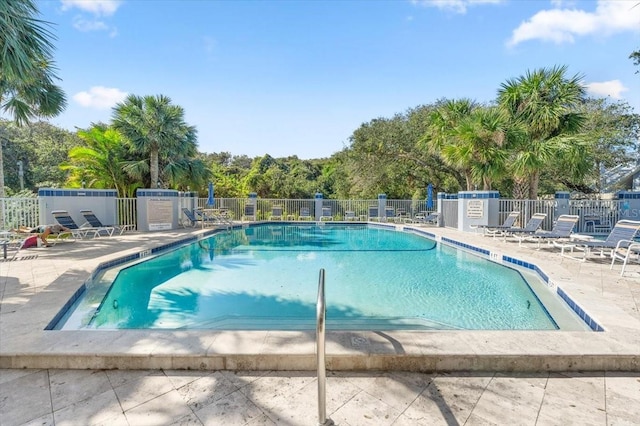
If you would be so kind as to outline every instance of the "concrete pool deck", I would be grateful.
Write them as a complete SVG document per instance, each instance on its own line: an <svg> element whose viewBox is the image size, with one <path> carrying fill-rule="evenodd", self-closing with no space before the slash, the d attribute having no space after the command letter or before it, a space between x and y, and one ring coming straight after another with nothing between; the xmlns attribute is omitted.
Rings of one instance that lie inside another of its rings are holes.
<svg viewBox="0 0 640 426"><path fill-rule="evenodd" d="M75 394L85 381L98 381L112 399L101 402L116 405L105 411L130 424L166 424L196 415L192 424L213 424L196 414L198 410L230 410L240 416L243 409L231 396L246 400L259 411L229 424L310 424L316 417L314 406L315 333L288 331L158 331L138 330L116 331L44 331L46 326L100 262L176 241L198 231L180 230L171 232L137 233L110 238L60 243L53 247L23 250L14 261L0 263L0 403L3 413L13 413L16 420L5 424L23 424L38 418L32 408L17 409L13 404L24 405L16 395L31 398L41 391L46 401L43 416L64 415L64 408L56 403L56 397L82 408L83 395L93 395L94 390L65 398L66 393ZM581 409L568 417L579 424L586 414L596 424L609 424L609 417L631 425L640 415L640 266L632 264L621 278L619 266L610 272L608 260L579 262L559 257L559 249L539 249L443 228L421 227L434 234L536 264L579 305L604 328L605 332L567 331L474 331L328 332L326 347L328 375L328 415L344 424L426 424L470 421L477 414L476 422L508 423L505 410L522 419L511 403L510 409L491 406L491 395L497 399L504 392L517 392L516 400L539 407L534 422L515 421L526 424L554 424L558 420L551 411L546 414L544 400L575 399ZM173 421L132 422L140 406L157 403L159 410L197 383L210 385L209 403L204 407L191 400L177 398L175 412L166 413ZM421 423L420 412L407 414L420 405L430 406L435 415ZM130 406L118 390L122 385L135 394ZM70 424L118 424L108 418ZM268 396L285 408L274 417ZM300 408L295 409L298 396L293 399L293 389L302 392ZM384 408L376 406L375 400L387 403ZM447 392L457 395L452 403ZM213 401L226 401L223 407Z"/></svg>

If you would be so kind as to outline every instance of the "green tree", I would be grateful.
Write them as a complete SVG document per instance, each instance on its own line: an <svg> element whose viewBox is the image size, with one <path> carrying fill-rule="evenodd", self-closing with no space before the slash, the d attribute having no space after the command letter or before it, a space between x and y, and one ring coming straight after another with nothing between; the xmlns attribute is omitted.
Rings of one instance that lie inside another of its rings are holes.
<svg viewBox="0 0 640 426"><path fill-rule="evenodd" d="M640 50L639 50L632 52L630 56L629 57L633 62L635 66L640 66ZM634 73L639 74L640 74L640 70L638 70Z"/></svg>
<svg viewBox="0 0 640 426"><path fill-rule="evenodd" d="M134 150L149 157L149 188L157 188L160 176L159 169L161 154L165 159L179 152L182 158L195 155L197 133L195 128L187 124L184 120L184 110L179 106L172 104L170 98L163 95L153 96L143 96L129 95L125 100L114 107L112 118L112 125L117 130L132 144ZM190 172L184 163L173 162L168 168L166 178L174 184L176 179ZM140 173L144 172L144 167L138 167Z"/></svg>
<svg viewBox="0 0 640 426"><path fill-rule="evenodd" d="M80 187L84 185L88 187L105 189L116 188L119 197L132 197L136 188L141 186L141 182L137 182L126 173L126 164L133 159L127 144L120 133L104 124L93 124L88 130L78 130L77 135L85 144L72 148L69 152L69 161L62 164L61 168L70 172L68 183L73 187Z"/></svg>
<svg viewBox="0 0 640 426"><path fill-rule="evenodd" d="M33 0L5 0L0 3L0 71L0 110L10 115L19 125L38 117L52 117L58 115L66 107L66 99L63 91L53 83L56 78L54 64L52 60L53 42L54 36L47 28L49 24L36 18L38 10ZM4 193L4 177L2 147L0 142L0 198Z"/></svg>
<svg viewBox="0 0 640 426"><path fill-rule="evenodd" d="M470 162L471 158L460 138L464 131L464 123L470 123L471 114L478 106L475 102L469 99L459 99L457 100L442 100L432 112L428 118L428 126L420 142L428 151L441 157L446 164L456 169L464 178L466 190L472 190L474 186L471 166Z"/></svg>
<svg viewBox="0 0 640 426"><path fill-rule="evenodd" d="M566 148L566 143L570 143L571 139L562 139L579 131L584 121L584 115L579 112L578 108L584 97L585 92L581 76L566 77L566 65L550 68L543 68L528 72L516 79L510 79L502 84L498 92L498 103L508 110L512 118L523 123L527 131L527 138L517 147L511 161L515 183L513 195L517 198L536 198L537 194L540 174L550 160L560 157L560 153Z"/></svg>

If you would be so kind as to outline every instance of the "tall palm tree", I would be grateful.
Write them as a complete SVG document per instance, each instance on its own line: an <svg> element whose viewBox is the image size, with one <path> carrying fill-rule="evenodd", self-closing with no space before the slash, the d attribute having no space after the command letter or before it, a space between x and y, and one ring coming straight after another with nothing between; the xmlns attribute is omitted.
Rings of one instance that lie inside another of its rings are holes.
<svg viewBox="0 0 640 426"><path fill-rule="evenodd" d="M498 101L501 106L507 109L514 119L520 121L526 126L528 136L524 142L518 146L512 163L515 181L514 194L515 198L526 197L532 199L536 198L540 173L545 164L557 156L563 145L562 137L579 132L585 117L577 111L585 95L585 89L582 83L582 77L578 75L566 77L567 66L557 66L552 68L543 68L531 71L516 79L511 79L502 84L498 92Z"/></svg>
<svg viewBox="0 0 640 426"><path fill-rule="evenodd" d="M46 28L49 24L34 17L38 12L34 0L2 0L0 4L0 72L0 110L10 113L18 124L23 124L36 117L54 117L66 108L66 99L63 91L53 83L56 78L52 56L54 35ZM2 145L0 141L0 197L4 196L4 177L2 157Z"/></svg>
<svg viewBox="0 0 640 426"><path fill-rule="evenodd" d="M191 145L195 146L196 134L195 128L186 124L184 120L184 111L182 107L172 104L169 97L162 95L142 97L130 94L125 100L114 107L112 118L112 125L117 130L131 143L135 151L149 156L150 188L157 188L159 181L159 167L161 154L165 156L172 155L176 152L184 152L189 150Z"/></svg>

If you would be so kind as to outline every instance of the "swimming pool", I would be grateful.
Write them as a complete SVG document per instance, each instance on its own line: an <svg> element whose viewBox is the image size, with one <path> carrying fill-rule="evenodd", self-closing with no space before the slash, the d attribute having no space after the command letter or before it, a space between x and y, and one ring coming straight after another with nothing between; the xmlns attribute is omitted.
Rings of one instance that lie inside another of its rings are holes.
<svg viewBox="0 0 640 426"><path fill-rule="evenodd" d="M326 269L327 329L440 329L557 330L557 320L540 301L540 296L550 300L550 292L534 277L475 255L437 242L415 232L400 232L388 227L362 224L275 224L271 223L219 232L207 238L177 248L173 251L107 272L88 286L84 295L56 328L121 329L272 329L303 330L315 328L315 307L319 269ZM566 318L566 309L560 314Z"/></svg>

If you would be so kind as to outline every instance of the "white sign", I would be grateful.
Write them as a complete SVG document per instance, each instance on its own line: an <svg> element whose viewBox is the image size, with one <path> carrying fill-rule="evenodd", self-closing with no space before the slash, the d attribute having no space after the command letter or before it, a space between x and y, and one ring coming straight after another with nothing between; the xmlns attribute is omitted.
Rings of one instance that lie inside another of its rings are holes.
<svg viewBox="0 0 640 426"><path fill-rule="evenodd" d="M484 202L483 200L469 200L467 206L467 218L482 218L484 215L484 210L483 206Z"/></svg>
<svg viewBox="0 0 640 426"><path fill-rule="evenodd" d="M147 200L147 217L148 227L150 231L159 230L168 230L172 229L173 219L173 203L171 199L156 199L152 198Z"/></svg>

